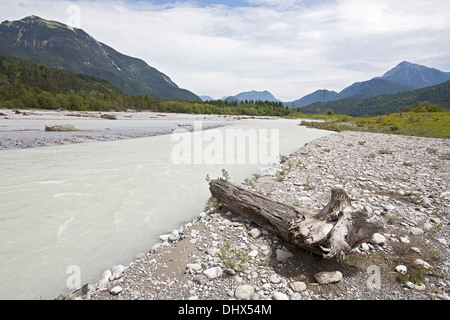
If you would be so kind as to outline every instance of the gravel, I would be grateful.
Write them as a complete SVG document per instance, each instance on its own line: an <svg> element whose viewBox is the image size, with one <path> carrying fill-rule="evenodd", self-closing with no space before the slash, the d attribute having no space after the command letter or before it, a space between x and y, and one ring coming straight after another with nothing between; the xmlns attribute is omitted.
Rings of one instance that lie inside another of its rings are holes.
<svg viewBox="0 0 450 320"><path fill-rule="evenodd" d="M101 278L101 286L92 283L78 299L105 300L219 300L239 299L262 300L280 299L303 300L396 300L449 299L450 283L449 241L450 177L450 141L446 140L366 133L341 132L315 140L287 157L284 162L278 164L242 185L247 189L276 201L313 210L319 210L327 203L333 187L343 187L350 196L355 207L365 207L369 212L382 218L385 224L385 230L357 248L341 263L311 254L286 242L250 221L223 208L216 208L201 214L193 221L178 229L178 237L163 237L163 241L122 269L119 277ZM222 257L226 242L231 248L244 252L245 259L234 257L235 267L229 266ZM318 274L334 280L321 285L317 280Z"/></svg>

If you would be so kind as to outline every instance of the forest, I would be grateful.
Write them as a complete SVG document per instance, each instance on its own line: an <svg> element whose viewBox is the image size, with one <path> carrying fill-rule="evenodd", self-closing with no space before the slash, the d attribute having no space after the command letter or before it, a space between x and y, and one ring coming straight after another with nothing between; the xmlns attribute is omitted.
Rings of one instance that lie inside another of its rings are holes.
<svg viewBox="0 0 450 320"><path fill-rule="evenodd" d="M330 102L320 103L315 103L305 107L296 109L295 112L312 113L323 113L331 109L335 114L348 115L353 117L374 116L400 112L406 107L413 105L419 102L428 102L432 104L437 104L446 109L450 109L450 80L442 84L421 89L393 94L383 95L367 99L361 98L350 98L338 100Z"/></svg>
<svg viewBox="0 0 450 320"><path fill-rule="evenodd" d="M237 115L262 116L287 116L291 111L280 102L246 101L242 103L221 101L210 101L206 102L175 100L164 100L148 96L140 96L125 95L116 87L107 81L83 74L72 74L66 71L53 69L33 62L29 60L3 54L0 54L0 108L17 109L56 109L86 111L124 111L128 110L179 113Z"/></svg>

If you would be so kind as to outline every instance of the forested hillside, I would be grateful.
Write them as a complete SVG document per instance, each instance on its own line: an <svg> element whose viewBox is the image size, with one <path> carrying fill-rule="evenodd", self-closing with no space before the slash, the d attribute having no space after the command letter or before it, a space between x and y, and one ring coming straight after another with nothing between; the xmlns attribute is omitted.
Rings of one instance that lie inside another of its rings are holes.
<svg viewBox="0 0 450 320"><path fill-rule="evenodd" d="M429 102L433 104L439 104L442 108L450 109L450 80L445 83L431 87L393 94L374 97L369 99L357 98L351 98L322 103L316 103L303 108L299 108L299 111L306 113L322 113L327 110L331 110L337 114L346 114L355 117L367 115L380 115L398 112L408 106L413 105L418 102Z"/></svg>
<svg viewBox="0 0 450 320"><path fill-rule="evenodd" d="M0 108L8 108L27 109L32 108L78 110L82 111L89 110L103 111L148 110L158 112L208 114L223 114L269 116L286 116L290 111L280 102L272 102L252 101L242 104L219 101L202 102L198 101L192 102L177 100L164 100L156 98L151 98L147 95L143 96L124 95L117 87L107 81L83 74L73 74L63 71L50 68L33 62L29 60L3 54L0 54Z"/></svg>

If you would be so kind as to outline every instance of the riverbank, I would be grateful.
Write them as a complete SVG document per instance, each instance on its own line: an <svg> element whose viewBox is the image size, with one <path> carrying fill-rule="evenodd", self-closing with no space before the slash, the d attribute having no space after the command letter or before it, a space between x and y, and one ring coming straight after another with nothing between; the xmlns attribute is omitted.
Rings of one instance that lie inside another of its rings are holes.
<svg viewBox="0 0 450 320"><path fill-rule="evenodd" d="M243 184L245 188L274 200L309 209L320 209L327 204L332 187L343 187L352 198L354 206L363 206L371 214L379 216L385 222L385 230L370 241L361 245L341 263L312 255L283 241L263 228L223 208L202 213L193 221L166 235L147 252L143 252L129 266L116 266L104 273L101 280L66 298L101 300L201 300L248 299L260 300L273 299L310 300L335 299L339 300L372 299L401 300L450 299L449 223L450 201L450 144L449 140L367 133L341 132L318 139L288 156L282 157L282 162ZM321 283L320 272L332 272L332 283Z"/></svg>
<svg viewBox="0 0 450 320"><path fill-rule="evenodd" d="M206 115L170 114L147 112L93 112L50 110L22 110L0 109L0 150L20 149L93 142L110 141L139 138L170 134L179 129L194 131L193 123L197 121L203 121L203 130L220 127L249 117L235 116ZM46 127L58 126L64 130L56 131L46 130ZM147 125L146 121L152 121L153 125ZM140 125L135 124L140 121Z"/></svg>

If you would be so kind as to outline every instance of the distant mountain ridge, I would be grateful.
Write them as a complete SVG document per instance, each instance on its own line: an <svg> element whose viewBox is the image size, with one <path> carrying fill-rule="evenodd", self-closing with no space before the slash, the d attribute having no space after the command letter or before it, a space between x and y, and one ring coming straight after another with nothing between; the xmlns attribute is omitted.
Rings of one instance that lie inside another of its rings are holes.
<svg viewBox="0 0 450 320"><path fill-rule="evenodd" d="M254 91L244 92L240 93L234 96L230 96L222 99L222 100L230 102L237 101L237 102L246 101L263 101L276 102L280 102L280 100L274 97L273 94L266 90L261 92L253 90Z"/></svg>
<svg viewBox="0 0 450 320"><path fill-rule="evenodd" d="M124 55L110 47L96 40L81 29L76 29L55 21L49 21L36 16L30 16L18 21L4 21L0 26L0 51L17 56L30 59L38 63L54 68L62 69L74 73L85 73L111 82L125 93L132 95L144 95L164 99L201 100L198 96L187 90L181 89L166 75L152 67L142 60Z"/></svg>
<svg viewBox="0 0 450 320"><path fill-rule="evenodd" d="M395 67L387 72L382 77L377 77L367 81L355 83L338 93L333 91L326 91L326 99L323 98L323 90L319 90L300 99L293 102L284 103L291 108L301 108L315 103L335 101L351 98L359 98L368 99L382 95L393 94L434 86L450 80L450 73L404 61Z"/></svg>
<svg viewBox="0 0 450 320"><path fill-rule="evenodd" d="M423 88L432 86L440 84L450 80L450 73L446 73L441 71L434 68L429 68L421 65L403 61L395 67L379 78L394 81L406 84L412 86L416 88Z"/></svg>

